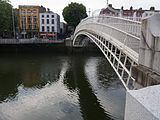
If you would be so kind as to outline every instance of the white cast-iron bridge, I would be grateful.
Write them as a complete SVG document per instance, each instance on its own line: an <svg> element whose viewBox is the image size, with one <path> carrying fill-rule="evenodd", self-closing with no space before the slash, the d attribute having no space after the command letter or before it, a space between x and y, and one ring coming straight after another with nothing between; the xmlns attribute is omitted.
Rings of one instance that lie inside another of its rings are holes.
<svg viewBox="0 0 160 120"><path fill-rule="evenodd" d="M160 108L159 104L160 98L159 92L160 88L160 85L156 85L160 83L160 64L159 66L160 60L160 13L149 18L142 20L138 18L128 18L130 19L120 17L108 16L99 16L89 17L81 21L79 25L76 28L73 38L73 47L82 47L87 45L91 41L95 43L99 48L107 59L120 79L127 91L126 94L125 117L125 120L156 120L160 119ZM141 80L141 82L147 84L142 90L138 88L142 88L136 84L137 80ZM139 68L136 71L136 78L133 73L133 68ZM152 80L153 83L151 84L156 86L146 87L149 86Z"/></svg>
<svg viewBox="0 0 160 120"><path fill-rule="evenodd" d="M89 17L81 21L79 25L77 27L74 34L73 46L76 47L85 46L88 41L83 38L87 37L91 40L98 46L105 56L117 74L123 84L127 90L130 89L134 89L133 87L133 83L135 80L132 76L131 74L132 66L138 64L139 50L141 31L141 22L139 18L133 19L128 19L119 17L107 16L98 16L96 17Z"/></svg>

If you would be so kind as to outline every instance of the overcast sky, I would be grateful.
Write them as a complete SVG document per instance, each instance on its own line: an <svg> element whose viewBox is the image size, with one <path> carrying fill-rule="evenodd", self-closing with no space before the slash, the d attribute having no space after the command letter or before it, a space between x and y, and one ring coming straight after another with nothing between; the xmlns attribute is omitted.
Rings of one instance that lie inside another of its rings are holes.
<svg viewBox="0 0 160 120"><path fill-rule="evenodd" d="M106 7L107 1L108 0L10 0L12 5L15 7L18 7L18 5L42 5L47 8L51 8L49 9L53 11L53 12L58 13L61 17L61 20L63 20L62 15L61 16L62 12L63 8L69 4L69 3L74 2L81 3L85 6L86 6L88 12L90 7L91 12L97 9L100 9ZM153 6L157 9L160 10L160 0L109 0L109 3L113 5L114 8L121 8L121 6L124 6L124 9L128 9L131 5L132 7L137 9L141 7L144 9L148 9L152 6Z"/></svg>

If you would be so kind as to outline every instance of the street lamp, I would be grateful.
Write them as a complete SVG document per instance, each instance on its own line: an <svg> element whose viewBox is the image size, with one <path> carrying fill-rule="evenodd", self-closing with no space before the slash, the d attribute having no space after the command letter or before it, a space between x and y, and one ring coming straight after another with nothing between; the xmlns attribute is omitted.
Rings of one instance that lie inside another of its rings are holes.
<svg viewBox="0 0 160 120"><path fill-rule="evenodd" d="M24 24L25 20L25 16L23 16L23 30L24 40L25 38L25 22Z"/></svg>
<svg viewBox="0 0 160 120"><path fill-rule="evenodd" d="M25 26L25 11L23 11L24 13L22 17L23 25L22 24L23 28L23 32L22 32L24 36L24 40L25 38L25 33L26 35ZM21 10L21 12L22 12L22 11Z"/></svg>
<svg viewBox="0 0 160 120"><path fill-rule="evenodd" d="M88 12L89 16L90 17L91 12L90 7Z"/></svg>

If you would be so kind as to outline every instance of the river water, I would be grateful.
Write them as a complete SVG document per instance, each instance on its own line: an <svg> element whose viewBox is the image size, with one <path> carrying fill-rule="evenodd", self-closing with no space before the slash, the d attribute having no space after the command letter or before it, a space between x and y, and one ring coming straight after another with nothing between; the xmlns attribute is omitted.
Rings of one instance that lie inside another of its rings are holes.
<svg viewBox="0 0 160 120"><path fill-rule="evenodd" d="M107 61L103 56L83 55L66 55L44 54L34 54L20 55L1 55L0 62L0 120L113 120L123 120L124 115L125 97L125 89L116 75L116 74Z"/></svg>

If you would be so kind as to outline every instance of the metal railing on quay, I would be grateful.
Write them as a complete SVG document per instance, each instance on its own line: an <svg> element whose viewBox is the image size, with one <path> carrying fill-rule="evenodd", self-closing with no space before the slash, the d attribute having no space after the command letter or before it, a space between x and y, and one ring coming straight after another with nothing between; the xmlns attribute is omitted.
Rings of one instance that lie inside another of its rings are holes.
<svg viewBox="0 0 160 120"><path fill-rule="evenodd" d="M41 44L45 43L43 44L48 43L62 43L65 41L63 40L56 40L42 39L0 39L0 44Z"/></svg>

